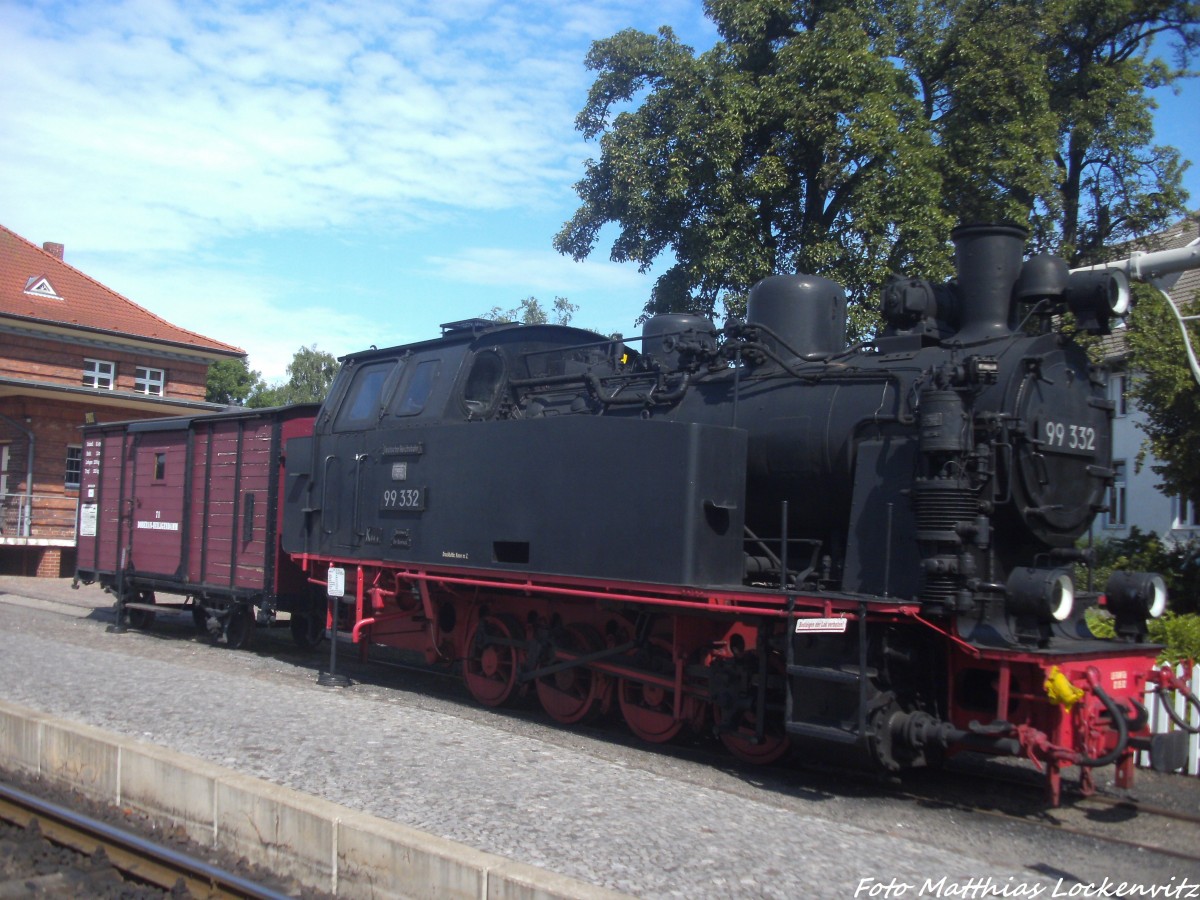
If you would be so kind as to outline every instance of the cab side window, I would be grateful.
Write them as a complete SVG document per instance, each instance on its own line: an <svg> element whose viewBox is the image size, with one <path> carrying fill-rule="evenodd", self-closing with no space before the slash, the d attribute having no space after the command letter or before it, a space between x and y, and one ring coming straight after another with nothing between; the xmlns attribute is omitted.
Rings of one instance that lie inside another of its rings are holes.
<svg viewBox="0 0 1200 900"><path fill-rule="evenodd" d="M463 388L462 401L469 415L474 416L485 416L494 406L504 379L505 367L503 358L497 353L489 350L476 354Z"/></svg>
<svg viewBox="0 0 1200 900"><path fill-rule="evenodd" d="M395 366L395 361L390 361L366 364L356 372L337 413L333 428L334 432L360 430L373 427L378 421L382 406L384 389Z"/></svg>

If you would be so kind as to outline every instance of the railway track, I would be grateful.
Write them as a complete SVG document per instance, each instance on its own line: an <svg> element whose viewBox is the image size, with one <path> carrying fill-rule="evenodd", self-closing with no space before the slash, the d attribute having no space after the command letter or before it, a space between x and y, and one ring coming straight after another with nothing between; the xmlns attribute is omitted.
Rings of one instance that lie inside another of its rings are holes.
<svg viewBox="0 0 1200 900"><path fill-rule="evenodd" d="M911 779L894 789L893 795L919 804L940 806L1059 835L1069 835L1171 859L1195 864L1200 874L1200 814L1138 798L1136 789L1127 796L1102 789L1087 797L1072 789L1065 789L1061 807L1045 807L1040 774L1030 771L997 772L1005 764L987 761L977 766L969 762L942 772L930 772L927 779Z"/></svg>
<svg viewBox="0 0 1200 900"><path fill-rule="evenodd" d="M21 836L6 835L7 851L0 850L0 897L35 896L85 896L229 898L285 898L286 894L215 865L6 784L0 782L0 820L25 830ZM54 854L28 845L42 841L72 851L73 855ZM25 853L15 848L24 843Z"/></svg>

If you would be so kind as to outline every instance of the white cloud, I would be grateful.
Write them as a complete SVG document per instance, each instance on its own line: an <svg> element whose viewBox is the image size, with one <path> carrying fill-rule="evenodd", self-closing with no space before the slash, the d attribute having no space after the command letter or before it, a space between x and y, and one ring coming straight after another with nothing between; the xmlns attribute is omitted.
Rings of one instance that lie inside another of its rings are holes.
<svg viewBox="0 0 1200 900"><path fill-rule="evenodd" d="M699 0L665 0L650 7L639 0L401 0L314 0L302 4L224 0L116 0L44 4L36 0L3 0L0 17L0 222L35 241L65 242L69 262L176 324L248 349L252 366L278 379L297 348L314 343L334 354L432 337L437 323L514 305L524 296L565 296L583 304L579 318L610 330L628 330L646 295L647 278L598 258L579 265L550 249L550 235L571 214L581 159L596 153L576 135L572 123L593 76L582 64L591 41L630 26L647 29L700 16Z"/></svg>
<svg viewBox="0 0 1200 900"><path fill-rule="evenodd" d="M153 298L153 312L181 327L214 337L248 351L250 365L272 383L283 379L287 367L298 348L316 343L319 349L339 356L363 348L375 338L368 338L379 322L336 303L327 305L313 304L301 285L269 276L260 276L214 264L187 264L168 258L161 266L145 265L127 268L128 258L122 255L114 258L96 258L89 263L89 272L98 275L104 283L129 297Z"/></svg>
<svg viewBox="0 0 1200 900"><path fill-rule="evenodd" d="M599 261L579 263L550 249L542 250L511 249L492 247L469 247L452 256L431 256L427 261L438 274L445 278L480 285L508 287L524 296L542 294L564 295L599 289L611 291L644 291L646 278L632 267Z"/></svg>
<svg viewBox="0 0 1200 900"><path fill-rule="evenodd" d="M298 229L386 215L403 221L427 205L486 210L546 199L545 174L563 175L577 145L570 129L572 111L562 85L580 81L578 58L538 43L556 15L550 3L541 16L481 2L346 6L336 3L244 8L231 2L213 7L129 1L75 7L68 22L43 21L34 9L8 6L0 15L0 149L7 163L0 175L0 192L38 224L75 218L88 223L77 242L99 250L133 245L182 250L216 235L266 229ZM148 231L145 212L174 221Z"/></svg>

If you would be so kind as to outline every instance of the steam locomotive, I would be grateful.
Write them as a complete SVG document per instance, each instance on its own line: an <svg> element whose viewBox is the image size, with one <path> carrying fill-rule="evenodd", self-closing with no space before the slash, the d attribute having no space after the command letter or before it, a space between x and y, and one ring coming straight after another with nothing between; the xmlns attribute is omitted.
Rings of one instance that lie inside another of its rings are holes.
<svg viewBox="0 0 1200 900"><path fill-rule="evenodd" d="M1131 784L1135 751L1149 750L1158 769L1182 766L1186 732L1149 736L1142 699L1148 687L1179 688L1146 639L1146 621L1166 608L1164 581L1154 573L1117 572L1100 593L1086 589L1087 553L1076 546L1103 505L1113 477L1107 373L1088 359L1074 332L1105 333L1128 306L1128 284L1118 271L1072 273L1054 256L1022 257L1026 233L1013 226L966 226L953 232L957 278L948 285L894 275L883 290L884 329L868 343L846 347L844 290L816 275L773 276L753 287L744 320L717 327L696 315L659 315L646 322L640 341L622 341L572 327L467 321L446 324L439 339L348 355L321 409L287 409L95 426L86 432L78 578L113 589L123 615L152 616L156 592L186 595L200 629L237 645L279 610L290 612L296 639L312 644L330 629L356 643L420 651L431 664L457 665L472 697L491 707L533 691L550 718L571 725L616 708L636 736L661 743L688 729L710 730L741 760L831 757L891 771L932 764L963 750L1026 757L1045 769L1050 800L1059 801L1063 768L1078 765L1085 792L1096 767L1115 764L1118 784ZM140 529L155 484L171 495L169 471L179 471L179 527ZM251 485L231 466L249 435L266 451L262 475ZM1093 638L1082 614L1099 601L1115 619L1116 640ZM214 434L230 442L223 476Z"/></svg>

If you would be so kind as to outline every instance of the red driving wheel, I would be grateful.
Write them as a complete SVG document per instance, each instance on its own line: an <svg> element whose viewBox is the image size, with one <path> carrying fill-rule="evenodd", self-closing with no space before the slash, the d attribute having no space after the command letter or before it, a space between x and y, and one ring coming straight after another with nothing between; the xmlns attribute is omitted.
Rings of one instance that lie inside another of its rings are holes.
<svg viewBox="0 0 1200 900"><path fill-rule="evenodd" d="M483 705L493 707L502 705L511 698L517 685L517 677L522 657L522 650L512 642L524 637L519 625L513 618L505 616L484 615L479 617L467 639L463 665L463 679L471 695Z"/></svg>
<svg viewBox="0 0 1200 900"><path fill-rule="evenodd" d="M539 700L546 711L554 720L564 724L572 724L582 721L595 711L606 690L607 677L584 666L575 666L559 670L536 680L536 689ZM575 656L587 655L602 649L603 643L599 635L587 625L571 625L561 630L555 638L557 647Z"/></svg>

